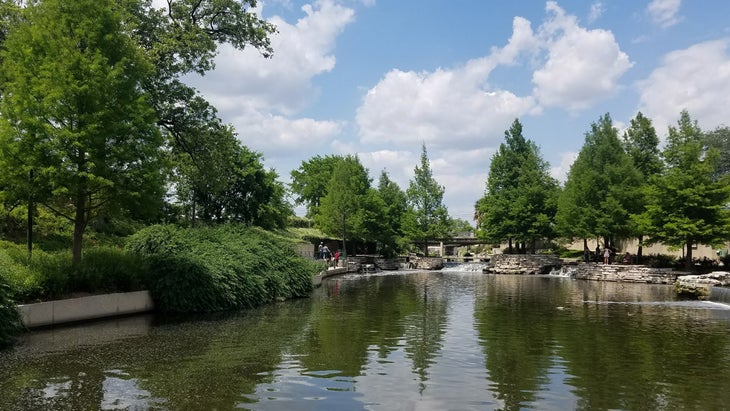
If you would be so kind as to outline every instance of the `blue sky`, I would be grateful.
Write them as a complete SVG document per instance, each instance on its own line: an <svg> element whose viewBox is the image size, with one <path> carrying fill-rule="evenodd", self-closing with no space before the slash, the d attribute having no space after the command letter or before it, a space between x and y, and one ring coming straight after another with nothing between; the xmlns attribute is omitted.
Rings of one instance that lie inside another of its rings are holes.
<svg viewBox="0 0 730 411"><path fill-rule="evenodd" d="M273 39L274 58L265 60L254 50L236 51L223 46L218 57L216 70L204 76L186 79L214 104L224 122L233 124L242 143L264 155L266 166L276 169L284 182L289 182L290 172L315 155L357 154L376 184L383 169L405 190L419 160L421 144L425 142L434 177L446 189L444 201L453 217L471 220L475 201L483 195L491 158L515 117L523 123L523 134L538 145L554 176L562 182L584 141L585 131L606 112L621 131L639 110L651 119L661 138L685 108L705 131L729 124L730 90L730 2L723 0L684 1L678 0L551 1L431 0L274 0L259 2L256 12L279 27Z"/></svg>

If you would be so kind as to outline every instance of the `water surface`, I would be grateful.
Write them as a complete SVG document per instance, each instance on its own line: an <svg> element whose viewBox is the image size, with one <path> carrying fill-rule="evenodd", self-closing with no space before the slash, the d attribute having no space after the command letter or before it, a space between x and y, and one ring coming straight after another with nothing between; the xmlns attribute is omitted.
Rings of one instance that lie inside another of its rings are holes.
<svg viewBox="0 0 730 411"><path fill-rule="evenodd" d="M670 286L590 282L550 276L501 276L451 270L443 272L403 272L345 276L327 279L312 297L236 313L179 317L140 316L27 334L15 349L0 353L0 410L218 410L241 409L264 410L562 410L575 409L658 410L718 410L730 408L730 393L725 389L730 378L730 310L726 304L677 300Z"/></svg>

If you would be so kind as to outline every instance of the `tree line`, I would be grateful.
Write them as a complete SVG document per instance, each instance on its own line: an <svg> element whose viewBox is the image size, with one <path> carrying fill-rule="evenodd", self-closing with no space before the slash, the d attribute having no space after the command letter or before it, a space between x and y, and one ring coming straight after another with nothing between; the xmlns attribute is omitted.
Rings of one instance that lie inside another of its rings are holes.
<svg viewBox="0 0 730 411"><path fill-rule="evenodd" d="M536 241L557 239L582 240L586 249L588 239L600 239L605 247L612 247L617 240L635 238L639 240L639 257L643 245L662 243L671 247L684 248L687 267L692 265L692 247L698 244L716 245L730 239L730 127L720 127L713 131L703 132L687 111L683 109L676 126L669 126L666 142L662 148L652 121L639 112L621 137L609 114L604 115L591 125L577 158L571 166L563 188L553 178L535 143L524 137L521 123L516 119L505 135L505 140L492 158L484 196L477 201L475 207L478 236L496 244L508 242L511 252L514 245L519 253L535 247Z"/></svg>
<svg viewBox="0 0 730 411"><path fill-rule="evenodd" d="M28 252L32 251L34 228L62 231L71 227L73 261L80 261L86 228L128 234L146 223L169 222L191 226L235 222L272 229L285 227L294 212L287 195L307 208L307 216L328 236L374 242L384 256L405 251L411 243L426 247L429 240L449 237L454 231L471 228L467 221L451 219L442 201L445 189L433 178L425 147L405 192L382 171L376 188L357 156L315 156L291 173L292 183L287 188L274 170L264 168L262 155L242 145L232 126L222 122L213 106L182 79L187 73L203 74L214 68L214 58L220 45L256 48L265 58L274 54L269 39L277 28L255 15L256 0L168 0L165 8L155 9L148 0L32 0L0 0L0 216L5 237L16 238L27 232ZM621 138L608 113L593 124L563 187L553 178L535 143L524 137L519 119L512 124L491 163L484 196L476 202L475 213L480 237L525 252L540 240L601 238L607 247L622 238L639 238L641 244L659 242L687 249L688 261L695 243L713 244L729 238L730 131L725 127L704 133L684 110L676 127L671 127L663 150L650 120L639 113Z"/></svg>
<svg viewBox="0 0 730 411"><path fill-rule="evenodd" d="M255 0L167 0L167 8L155 9L149 0L41 0L25 1L1 0L0 5L0 208L7 238L25 230L28 234L28 250L32 252L34 220L67 219L72 227L72 253L74 262L80 261L84 234L89 225L112 231L133 222L175 222L189 225L234 221L270 228L283 227L293 211L286 199L286 190L275 171L264 168L261 155L240 144L232 127L222 122L214 107L181 79L188 73L203 74L213 68L218 46L225 43L240 49L252 46L267 58L273 54L269 38L277 29L254 14Z"/></svg>
<svg viewBox="0 0 730 411"><path fill-rule="evenodd" d="M410 180L408 188L404 191L391 179L386 171L381 171L377 187L373 187L369 173L357 156L349 155L316 156L303 162L300 167L291 173L292 179L291 188L296 204L306 206L308 218L313 219L316 226L326 234L342 240L343 250L346 254L347 239L376 244L378 253L385 256L393 256L408 250L412 244L419 244L426 255L429 240L448 238L459 228L470 227L468 222L451 219L443 202L444 187L438 184L432 174L426 148L424 143L419 164L414 167L414 177Z"/></svg>

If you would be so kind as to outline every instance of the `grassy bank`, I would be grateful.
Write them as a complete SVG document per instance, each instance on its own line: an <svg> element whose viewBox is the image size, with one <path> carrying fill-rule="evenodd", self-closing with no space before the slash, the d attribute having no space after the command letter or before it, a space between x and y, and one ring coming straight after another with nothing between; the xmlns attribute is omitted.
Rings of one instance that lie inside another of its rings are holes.
<svg viewBox="0 0 730 411"><path fill-rule="evenodd" d="M312 287L311 276L322 269L321 264L297 256L293 249L293 239L259 229L236 226L224 226L213 228L184 229L171 226L150 226L127 238L125 246L99 246L86 249L81 264L72 265L69 251L46 252L34 249L33 257L29 260L25 246L0 241L0 346L7 346L20 327L14 304L36 302L88 294L135 291L149 288L158 310L172 312L208 312L253 307L273 301L309 295Z"/></svg>

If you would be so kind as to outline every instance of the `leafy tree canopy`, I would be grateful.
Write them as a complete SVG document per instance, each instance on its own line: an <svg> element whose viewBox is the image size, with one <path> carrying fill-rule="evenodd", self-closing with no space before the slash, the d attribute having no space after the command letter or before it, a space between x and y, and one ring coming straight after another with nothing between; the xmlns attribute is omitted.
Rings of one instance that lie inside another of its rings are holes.
<svg viewBox="0 0 730 411"><path fill-rule="evenodd" d="M637 193L641 183L641 175L623 148L618 138L618 132L613 125L609 114L604 114L599 121L591 124L591 130L587 132L584 144L576 160L571 167L564 189L559 197L556 218L559 232L564 236L570 238L581 238L602 237L608 241L614 238L625 238L635 233L636 229L630 218L632 211L636 210L639 197Z"/></svg>
<svg viewBox="0 0 730 411"><path fill-rule="evenodd" d="M533 244L536 239L552 237L558 190L558 182L550 176L548 163L543 160L536 145L522 135L522 124L516 119L509 130L505 131L505 142L501 144L491 161L485 196L477 202L476 209L480 236L497 244L510 239Z"/></svg>
<svg viewBox="0 0 730 411"><path fill-rule="evenodd" d="M648 201L645 212L640 216L650 238L648 243L659 242L672 246L685 246L687 268L691 268L692 261L692 246L698 243L713 244L730 239L730 211L727 207L730 197L730 185L725 181L714 179L719 159L719 151L713 147L707 147L704 143L703 134L696 122L691 119L688 111L682 110L677 127L670 127L666 146L662 152L665 165L663 172L653 177L650 184L645 188Z"/></svg>
<svg viewBox="0 0 730 411"><path fill-rule="evenodd" d="M427 243L428 239L445 238L449 236L451 224L447 209L442 202L445 189L433 178L428 159L426 148L424 143L422 150L420 165L415 167L413 177L406 192L408 208L404 215L402 226L405 237L412 243L422 242L424 246L424 252L427 252Z"/></svg>

